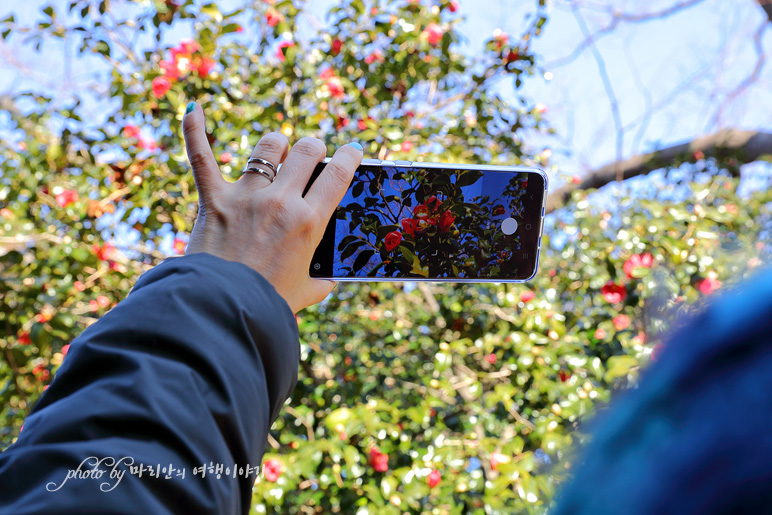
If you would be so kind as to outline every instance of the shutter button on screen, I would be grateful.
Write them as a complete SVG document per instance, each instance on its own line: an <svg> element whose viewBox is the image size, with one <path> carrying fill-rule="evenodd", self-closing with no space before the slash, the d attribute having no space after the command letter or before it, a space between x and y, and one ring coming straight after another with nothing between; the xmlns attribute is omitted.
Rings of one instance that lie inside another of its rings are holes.
<svg viewBox="0 0 772 515"><path fill-rule="evenodd" d="M506 235L510 235L516 232L518 227L517 221L513 218L509 217L504 220L501 225L502 232Z"/></svg>

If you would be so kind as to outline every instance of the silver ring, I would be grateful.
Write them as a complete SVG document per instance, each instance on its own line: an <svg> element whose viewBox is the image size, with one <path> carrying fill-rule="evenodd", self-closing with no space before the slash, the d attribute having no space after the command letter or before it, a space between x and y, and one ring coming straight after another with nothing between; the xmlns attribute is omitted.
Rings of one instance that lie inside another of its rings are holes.
<svg viewBox="0 0 772 515"><path fill-rule="evenodd" d="M251 157L247 162L247 168L249 168L250 163L255 162L266 166L270 168L274 175L275 176L277 172L277 169L275 165L268 161L260 158L255 157Z"/></svg>
<svg viewBox="0 0 772 515"><path fill-rule="evenodd" d="M243 174L250 172L258 173L264 176L270 180L271 184L274 180L275 175L272 175L267 171L260 168L254 167L250 167L248 166L243 172Z"/></svg>

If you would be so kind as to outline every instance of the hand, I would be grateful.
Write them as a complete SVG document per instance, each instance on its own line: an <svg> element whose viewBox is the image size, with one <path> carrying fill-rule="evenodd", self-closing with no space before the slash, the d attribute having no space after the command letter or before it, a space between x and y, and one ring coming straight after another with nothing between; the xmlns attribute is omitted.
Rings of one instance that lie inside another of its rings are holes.
<svg viewBox="0 0 772 515"><path fill-rule="evenodd" d="M321 140L308 137L297 142L288 153L288 139L280 133L268 133L259 142L252 154L275 165L284 163L273 181L258 173L248 172L234 183L227 182L223 177L207 140L203 110L192 102L183 121L183 131L187 150L200 198L198 214L186 253L208 253L230 261L240 262L254 269L270 282L287 302L294 313L325 298L335 286L335 281L312 279L309 275L309 267L315 251L335 210L344 195L363 156L361 146L346 145L337 150L332 159L304 197L303 192L316 165L326 157L326 146Z"/></svg>

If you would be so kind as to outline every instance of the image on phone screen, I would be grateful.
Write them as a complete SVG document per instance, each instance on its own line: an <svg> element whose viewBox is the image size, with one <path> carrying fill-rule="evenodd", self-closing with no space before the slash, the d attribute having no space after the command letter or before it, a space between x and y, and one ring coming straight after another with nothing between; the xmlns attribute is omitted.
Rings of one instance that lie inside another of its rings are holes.
<svg viewBox="0 0 772 515"><path fill-rule="evenodd" d="M356 277L371 278L478 279L527 279L535 272L545 183L541 175L531 172L489 171L462 169L377 166L360 166L335 214L312 262L312 276L342 278Z"/></svg>

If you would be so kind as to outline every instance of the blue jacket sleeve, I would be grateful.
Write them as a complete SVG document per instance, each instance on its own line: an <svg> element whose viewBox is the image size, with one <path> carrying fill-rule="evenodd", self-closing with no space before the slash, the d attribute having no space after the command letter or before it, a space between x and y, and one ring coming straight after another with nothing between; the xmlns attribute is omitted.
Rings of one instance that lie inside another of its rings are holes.
<svg viewBox="0 0 772 515"><path fill-rule="evenodd" d="M141 277L127 298L73 341L68 354L50 386L26 420L20 438L0 456L0 513L177 513L248 514L256 471L263 455L269 429L296 384L299 359L299 341L296 321L287 303L263 277L243 264L226 261L206 253L168 259ZM193 469L205 464L223 465L221 473L193 474ZM158 477L139 472L138 465L167 470Z"/></svg>

